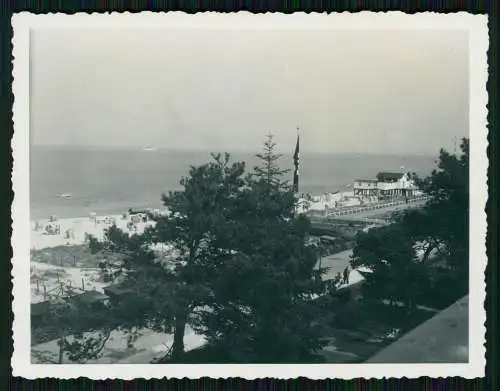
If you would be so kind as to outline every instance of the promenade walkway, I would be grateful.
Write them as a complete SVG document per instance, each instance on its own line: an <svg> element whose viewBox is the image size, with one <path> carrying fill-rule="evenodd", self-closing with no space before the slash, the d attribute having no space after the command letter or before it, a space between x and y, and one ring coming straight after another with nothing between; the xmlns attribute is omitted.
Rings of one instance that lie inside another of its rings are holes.
<svg viewBox="0 0 500 391"><path fill-rule="evenodd" d="M359 272L366 268L355 269L351 269L350 264L350 260L353 253L352 250L346 250L341 252L340 252L323 257L318 261L315 267L316 269L323 268L328 268L326 272L322 276L323 281L332 281L340 273L341 277L345 268L349 266L349 283L338 282L337 289L343 289L359 283L365 279L363 275Z"/></svg>
<svg viewBox="0 0 500 391"><path fill-rule="evenodd" d="M326 268L330 269L322 276L325 281L334 279L337 274L338 273L342 274L347 265L348 267L352 253L352 250L347 250L341 252L329 255L321 258L317 263L316 267Z"/></svg>
<svg viewBox="0 0 500 391"><path fill-rule="evenodd" d="M430 197L426 196L418 196L420 197L409 198L408 201L402 200L379 203L371 205L360 206L338 209L332 211L325 216L327 218L335 218L340 217L345 218L349 216L355 216L359 218L368 218L399 210L403 210L409 208L420 207L424 205Z"/></svg>
<svg viewBox="0 0 500 391"><path fill-rule="evenodd" d="M359 223L379 225L385 225L391 222L386 216L393 212L413 208L418 208L423 206L429 198L428 196L419 196L408 200L408 202L402 200L390 202L380 203L369 205L345 208L334 210L326 215L323 213L310 213L309 216L314 228L327 230L330 226L335 228L335 224L340 222L349 223Z"/></svg>
<svg viewBox="0 0 500 391"><path fill-rule="evenodd" d="M329 218L323 219L327 222L331 222L329 223L334 224L335 222L352 223L363 223L369 225L386 225L390 223L390 219L386 218L370 218L357 215L350 215L352 216L336 217Z"/></svg>

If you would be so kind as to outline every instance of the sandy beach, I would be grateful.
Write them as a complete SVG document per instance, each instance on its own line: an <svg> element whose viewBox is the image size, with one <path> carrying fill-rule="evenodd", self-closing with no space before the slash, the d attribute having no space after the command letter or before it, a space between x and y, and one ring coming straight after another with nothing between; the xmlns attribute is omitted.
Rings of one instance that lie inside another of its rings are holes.
<svg viewBox="0 0 500 391"><path fill-rule="evenodd" d="M154 225L154 221L145 222L135 217L133 225L130 216L123 217L119 215L107 216L93 216L74 218L37 220L31 222L32 227L30 240L31 256L30 268L31 272L31 299L32 303L51 299L61 295L61 287L71 288L77 291L94 290L101 292L106 284L100 280L98 264L102 261L99 256L91 254L86 244L86 234L92 235L101 241L104 236L104 231L114 223L119 228L131 234L144 232L145 228ZM57 226L57 231L48 232Z"/></svg>
<svg viewBox="0 0 500 391"><path fill-rule="evenodd" d="M32 304L55 299L67 294L69 288L75 295L89 290L103 293L103 288L109 284L102 281L98 264L101 260L98 255L92 255L88 249L85 240L86 234L90 234L102 241L105 229L115 223L117 227L131 234L144 232L144 228L155 225L153 221L143 222L136 222L132 229L127 228L132 219L117 215L58 219L52 222L48 219L32 221L31 242L30 240L31 254L30 268L31 300ZM145 329L132 348L126 347L126 334L115 330L105 346L102 357L88 363L146 363L165 354L172 342L174 335L158 333ZM56 339L32 346L32 363L56 362L59 350ZM191 350L204 344L204 338L187 327L184 341L186 350ZM57 233L48 233L46 227L58 227ZM66 356L64 362L69 362Z"/></svg>
<svg viewBox="0 0 500 391"><path fill-rule="evenodd" d="M112 225L111 222L115 222L117 227L127 232L134 233L142 233L146 227L154 224L153 221L135 223L136 230L130 231L126 226L130 222L130 218L124 219L119 215L111 215L109 216L95 216L95 218L85 217L58 219L52 223L49 219L31 221L32 228L30 242L30 249L41 249L58 246L82 244L85 242L85 234L90 234L101 240L104 234L104 230ZM57 234L49 234L46 230L46 226L59 226L61 232ZM42 229L35 230L37 223Z"/></svg>

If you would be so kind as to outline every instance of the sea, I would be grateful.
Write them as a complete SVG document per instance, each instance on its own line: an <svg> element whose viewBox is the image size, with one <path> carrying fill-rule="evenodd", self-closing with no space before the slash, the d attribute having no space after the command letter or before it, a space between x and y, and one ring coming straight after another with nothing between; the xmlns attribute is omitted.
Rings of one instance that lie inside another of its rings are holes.
<svg viewBox="0 0 500 391"><path fill-rule="evenodd" d="M121 214L129 209L162 208L161 195L171 190L181 189L179 182L182 177L187 175L190 165L201 165L211 160L209 151L132 150L95 148L43 147L31 147L30 152L30 214L32 220L48 218L51 214L62 218L87 216L92 212L102 215ZM435 165L436 156L412 155L324 154L301 152L299 171L299 191L316 195L338 191L348 191L354 180L374 178L379 171L399 172L403 169L424 176L429 175ZM244 161L250 171L259 161L253 153L241 152L232 152L231 161ZM283 169L293 169L293 160L291 152L282 156L279 163ZM291 179L294 171L290 171L287 175ZM61 194L67 194L72 196L64 198Z"/></svg>

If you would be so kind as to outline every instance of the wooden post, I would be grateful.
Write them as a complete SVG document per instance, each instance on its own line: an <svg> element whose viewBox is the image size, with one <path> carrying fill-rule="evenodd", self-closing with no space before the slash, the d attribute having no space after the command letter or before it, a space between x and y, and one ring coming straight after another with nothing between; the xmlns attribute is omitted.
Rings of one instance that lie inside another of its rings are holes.
<svg viewBox="0 0 500 391"><path fill-rule="evenodd" d="M56 270L57 280L59 283L59 272L57 271Z"/></svg>
<svg viewBox="0 0 500 391"><path fill-rule="evenodd" d="M43 286L44 290L44 301L46 301L47 294L46 290L46 286L44 282Z"/></svg>
<svg viewBox="0 0 500 391"><path fill-rule="evenodd" d="M39 293L39 281L37 278L36 283L36 292Z"/></svg>
<svg viewBox="0 0 500 391"><path fill-rule="evenodd" d="M76 268L76 256L73 256L73 263Z"/></svg>
<svg viewBox="0 0 500 391"><path fill-rule="evenodd" d="M82 290L85 291L85 288L84 279L82 276Z"/></svg>

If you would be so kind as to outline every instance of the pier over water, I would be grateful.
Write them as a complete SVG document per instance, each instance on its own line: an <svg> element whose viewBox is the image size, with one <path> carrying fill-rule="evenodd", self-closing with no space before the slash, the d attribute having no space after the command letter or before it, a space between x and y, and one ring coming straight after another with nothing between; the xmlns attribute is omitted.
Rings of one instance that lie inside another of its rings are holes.
<svg viewBox="0 0 500 391"><path fill-rule="evenodd" d="M324 213L313 212L308 214L311 221L312 228L315 230L327 231L344 224L366 226L370 225L381 226L390 224L391 220L391 213L413 208L419 208L423 207L430 197L426 196L419 196L404 200L400 200L369 205L345 208L330 211L328 214Z"/></svg>

